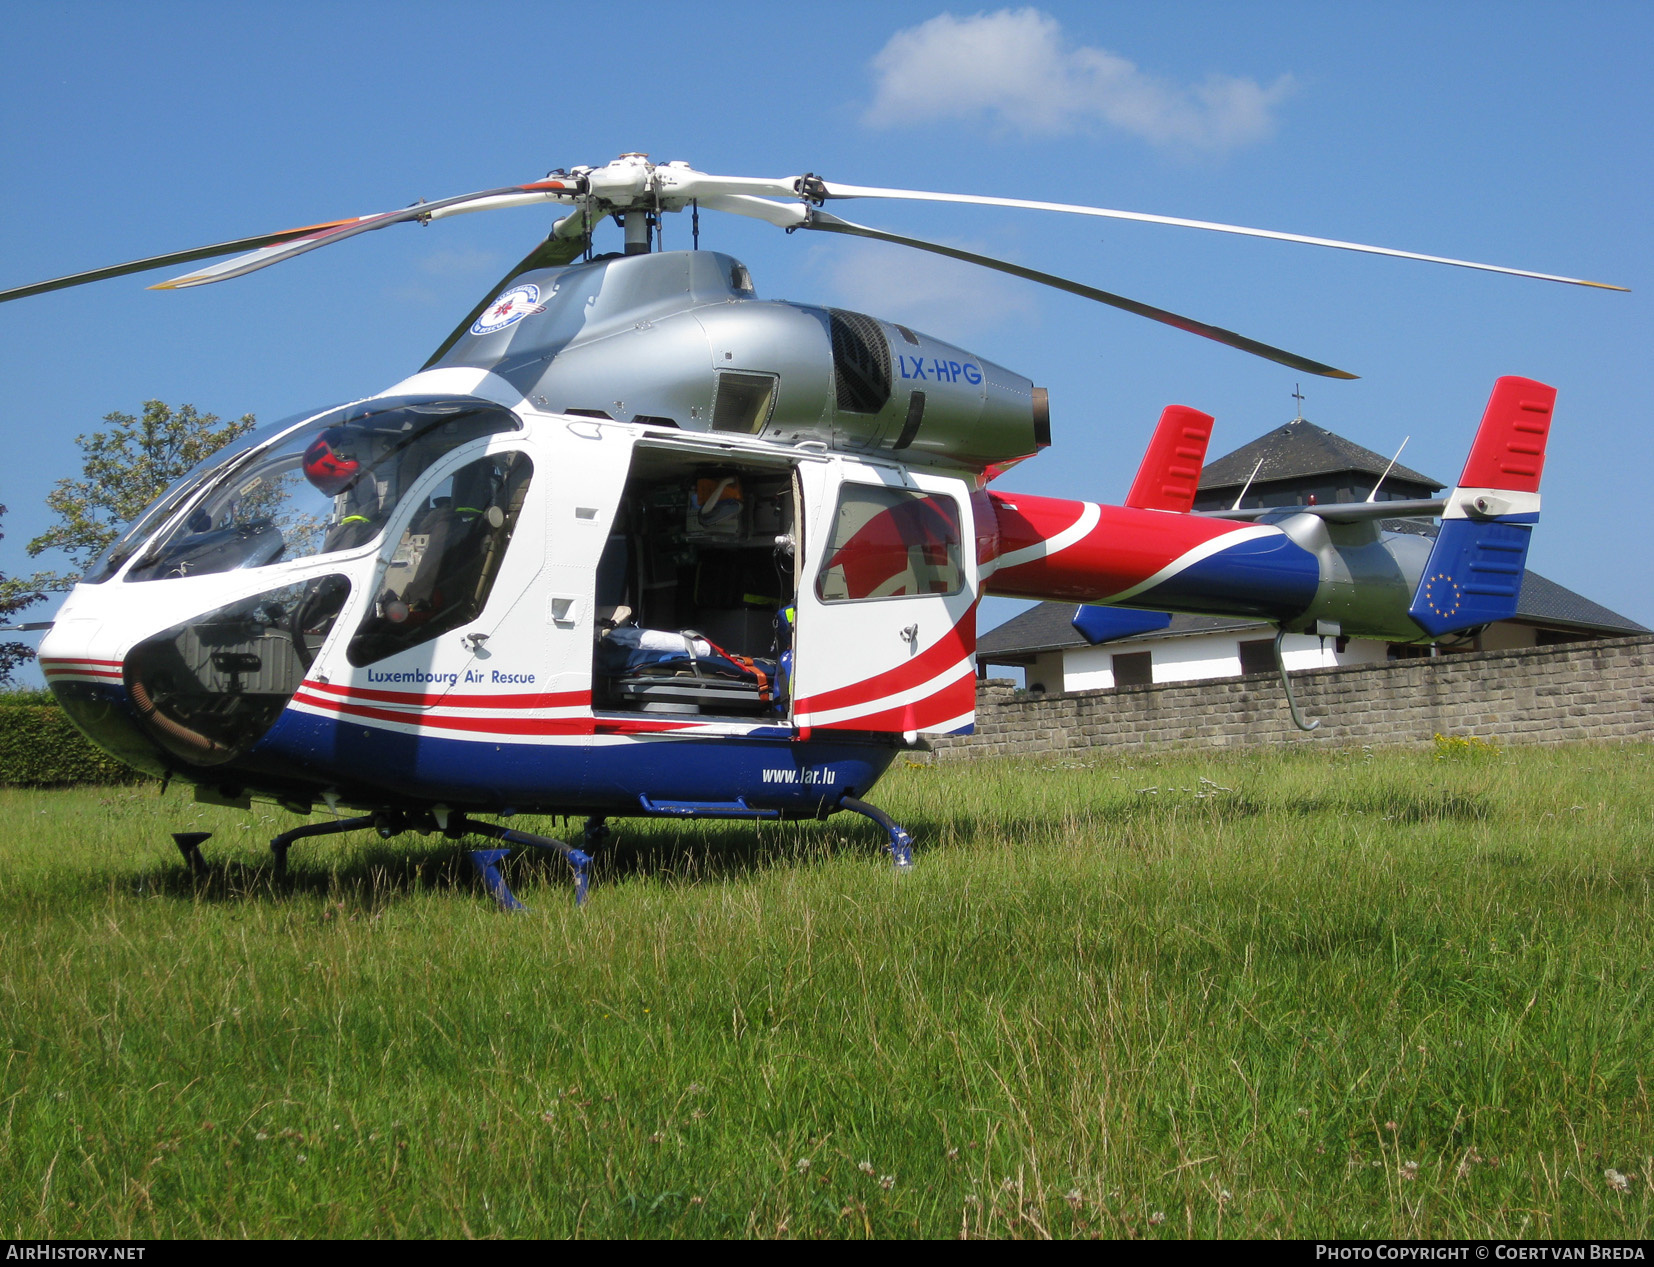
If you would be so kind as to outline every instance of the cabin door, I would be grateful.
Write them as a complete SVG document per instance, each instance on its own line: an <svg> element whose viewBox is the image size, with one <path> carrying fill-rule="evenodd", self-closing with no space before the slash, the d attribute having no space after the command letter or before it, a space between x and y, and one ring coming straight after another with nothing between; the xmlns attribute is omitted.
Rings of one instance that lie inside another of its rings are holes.
<svg viewBox="0 0 1654 1267"><path fill-rule="evenodd" d="M489 452L450 455L422 478L388 523L371 596L360 611L346 649L350 678L331 687L367 715L390 721L403 711L415 716L456 703L504 704L495 697L529 694L539 690L539 638L515 637L507 619L533 587L544 560L537 533L542 516L529 492L544 476L524 449L493 446ZM448 728L465 729L458 718Z"/></svg>
<svg viewBox="0 0 1654 1267"><path fill-rule="evenodd" d="M836 460L801 464L804 524L792 677L793 721L802 738L818 730L870 732L906 736L958 733L974 725L975 679L975 620L978 584L968 493L962 481Z"/></svg>

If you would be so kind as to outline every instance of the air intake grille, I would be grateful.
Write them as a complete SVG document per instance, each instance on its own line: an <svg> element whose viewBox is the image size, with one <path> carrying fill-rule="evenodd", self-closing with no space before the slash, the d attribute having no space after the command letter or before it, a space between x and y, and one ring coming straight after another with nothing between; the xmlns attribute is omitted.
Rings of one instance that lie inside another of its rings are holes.
<svg viewBox="0 0 1654 1267"><path fill-rule="evenodd" d="M891 363L889 346L883 331L874 319L863 314L844 310L828 309L835 371L836 396L838 408L845 411L866 414L878 413L889 400L891 392Z"/></svg>

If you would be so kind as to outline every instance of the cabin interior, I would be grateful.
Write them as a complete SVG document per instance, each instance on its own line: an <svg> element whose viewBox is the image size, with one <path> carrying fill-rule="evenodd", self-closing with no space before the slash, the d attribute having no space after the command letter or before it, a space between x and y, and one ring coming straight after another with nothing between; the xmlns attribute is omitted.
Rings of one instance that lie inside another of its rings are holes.
<svg viewBox="0 0 1654 1267"><path fill-rule="evenodd" d="M790 465L725 459L640 444L597 572L593 707L608 711L786 717L792 607L797 588L796 477Z"/></svg>

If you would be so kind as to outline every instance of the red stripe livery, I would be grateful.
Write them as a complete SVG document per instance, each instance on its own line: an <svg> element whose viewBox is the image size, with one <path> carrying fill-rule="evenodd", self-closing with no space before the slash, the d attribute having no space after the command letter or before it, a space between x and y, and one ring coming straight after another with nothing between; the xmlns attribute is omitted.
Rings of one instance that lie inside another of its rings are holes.
<svg viewBox="0 0 1654 1267"><path fill-rule="evenodd" d="M1134 587L1204 544L1248 529L1247 525L1185 515L1033 496L988 493L1000 532L999 556L1004 561L984 584L984 593L1000 596L1086 603L1101 601ZM1094 521L1084 529L1084 520L1094 515ZM1032 552L1018 561L1018 554Z"/></svg>

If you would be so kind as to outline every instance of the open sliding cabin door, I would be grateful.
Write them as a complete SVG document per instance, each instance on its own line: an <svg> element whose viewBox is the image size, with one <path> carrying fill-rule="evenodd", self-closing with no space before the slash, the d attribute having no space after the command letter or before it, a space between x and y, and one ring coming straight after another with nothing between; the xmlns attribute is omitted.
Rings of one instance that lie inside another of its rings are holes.
<svg viewBox="0 0 1654 1267"><path fill-rule="evenodd" d="M801 464L804 533L799 571L793 671L793 722L802 738L817 730L855 731L907 736L964 732L974 724L977 570L967 489L960 480L874 468L832 459Z"/></svg>

